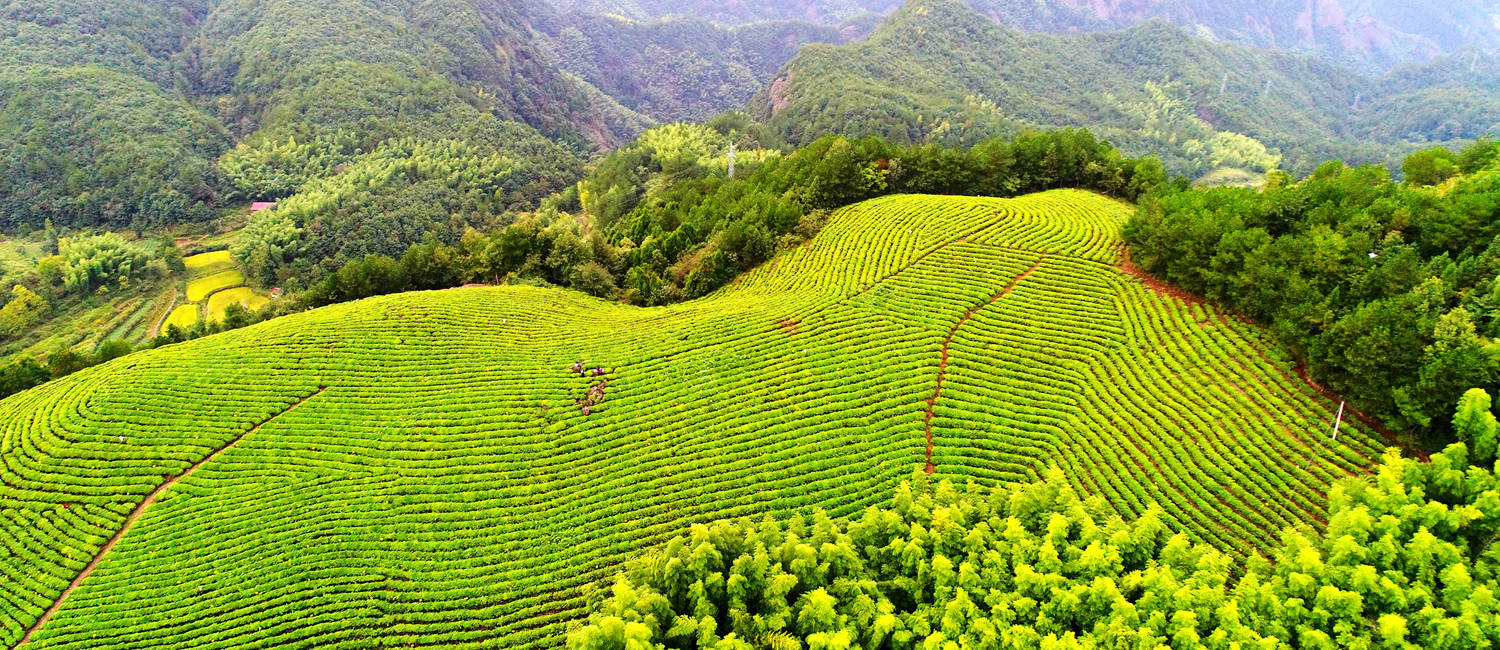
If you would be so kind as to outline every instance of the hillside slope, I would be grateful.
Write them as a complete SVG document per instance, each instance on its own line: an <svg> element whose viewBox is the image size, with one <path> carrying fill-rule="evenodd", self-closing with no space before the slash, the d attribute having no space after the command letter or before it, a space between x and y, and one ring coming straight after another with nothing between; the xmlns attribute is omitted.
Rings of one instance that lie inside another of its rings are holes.
<svg viewBox="0 0 1500 650"><path fill-rule="evenodd" d="M844 29L798 21L769 21L726 27L699 18L677 17L639 22L615 15L568 14L557 19L541 21L537 26L548 38L561 66L621 104L659 122L706 121L725 111L742 108L807 42L844 43L864 35L857 28Z"/></svg>
<svg viewBox="0 0 1500 650"><path fill-rule="evenodd" d="M86 576L32 639L36 647L277 645L287 647L424 645L550 647L582 611L594 585L612 575L621 561L699 521L821 508L836 518L860 513L915 470L987 484L1037 478L1049 463L1129 517L1160 501L1170 525L1241 556L1258 552L1285 526L1322 522L1330 482L1370 468L1381 444L1352 422L1331 442L1332 406L1272 359L1253 326L1157 293L1120 269L1119 231L1127 206L1071 189L1010 200L909 196L878 199L837 212L820 235L707 298L666 308L632 308L542 287L481 288L398 295L344 304L121 359L0 402L0 533L13 553L0 560L0 644L13 645L82 571Z"/></svg>
<svg viewBox="0 0 1500 650"><path fill-rule="evenodd" d="M0 126L0 228L38 229L47 217L60 226L141 226L207 219L225 203L286 197L312 178L327 176L392 139L458 140L517 160L525 177L564 186L577 179L582 155L629 140L645 124L622 108L601 100L559 66L532 30L532 22L552 15L541 2L482 0L379 1L239 0L105 3L97 0L16 0L0 10Z"/></svg>
<svg viewBox="0 0 1500 650"><path fill-rule="evenodd" d="M1159 155L1177 173L1195 176L1229 161L1230 166L1260 168L1277 161L1278 152L1293 171L1305 173L1331 157L1374 163L1415 149L1406 143L1484 136L1497 126L1484 108L1500 108L1500 78L1490 66L1468 66L1468 60L1439 59L1420 71L1404 70L1378 81L1308 57L1209 41L1157 20L1121 31L1064 36L1016 31L990 21L957 0L911 0L865 41L843 46L809 45L751 105L751 111L798 144L830 132L881 135L895 141L967 143L1026 126L1091 128L1132 155ZM1410 116L1388 110L1401 105Z"/></svg>

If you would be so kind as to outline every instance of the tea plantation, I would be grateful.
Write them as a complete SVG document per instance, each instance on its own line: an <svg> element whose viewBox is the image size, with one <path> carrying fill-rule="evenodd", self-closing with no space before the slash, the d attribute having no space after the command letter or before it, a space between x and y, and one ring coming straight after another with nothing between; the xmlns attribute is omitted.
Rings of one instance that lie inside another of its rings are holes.
<svg viewBox="0 0 1500 650"><path fill-rule="evenodd" d="M334 306L123 358L0 402L0 645L16 645L76 579L77 585L26 641L29 648L151 647L555 647L623 562L703 521L821 508L837 519L883 502L913 470L983 484L1039 479L1056 464L1078 492L1099 495L1128 518L1159 502L1169 525L1239 557L1261 553L1286 526L1323 523L1329 484L1372 467L1385 443L1347 418L1333 440L1334 405L1300 380L1248 323L1152 290L1122 268L1119 231L1130 207L1090 193L1059 191L1012 200L898 196L838 211L813 241L779 257L708 298L665 308L634 308L555 289L516 286L405 294Z"/></svg>

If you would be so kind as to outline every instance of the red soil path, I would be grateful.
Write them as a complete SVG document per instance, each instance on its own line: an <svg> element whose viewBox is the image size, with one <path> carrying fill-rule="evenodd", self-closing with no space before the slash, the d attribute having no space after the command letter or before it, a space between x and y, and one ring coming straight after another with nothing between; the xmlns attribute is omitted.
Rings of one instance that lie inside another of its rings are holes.
<svg viewBox="0 0 1500 650"><path fill-rule="evenodd" d="M961 328L980 310L998 301L1008 295L1023 281L1035 272L1046 258L1044 255L1037 263L1016 278L1007 286L984 303L974 306L957 321L943 342L934 393L927 401L924 420L924 433L926 444L925 457L926 461L925 472L931 475L935 470L935 465L932 461L933 449L932 423L936 401L940 398L949 358L949 349L953 339Z"/></svg>

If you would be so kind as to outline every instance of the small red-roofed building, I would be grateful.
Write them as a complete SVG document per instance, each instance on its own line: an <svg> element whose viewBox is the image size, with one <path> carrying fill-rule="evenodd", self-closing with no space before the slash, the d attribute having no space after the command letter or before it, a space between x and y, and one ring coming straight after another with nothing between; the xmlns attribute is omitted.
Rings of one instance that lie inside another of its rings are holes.
<svg viewBox="0 0 1500 650"><path fill-rule="evenodd" d="M274 209L278 203L272 202L255 202L251 204L250 212L254 213L265 210Z"/></svg>

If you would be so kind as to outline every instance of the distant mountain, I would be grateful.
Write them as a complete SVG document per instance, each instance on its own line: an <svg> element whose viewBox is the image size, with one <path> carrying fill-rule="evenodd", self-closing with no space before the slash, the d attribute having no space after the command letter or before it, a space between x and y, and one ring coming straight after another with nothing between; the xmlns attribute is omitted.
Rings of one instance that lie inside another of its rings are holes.
<svg viewBox="0 0 1500 650"><path fill-rule="evenodd" d="M1121 27L1157 17L1194 30L1201 35L1264 47L1280 48L1316 54L1325 59L1365 69L1388 68L1398 63L1424 60L1470 48L1500 49L1500 4L1490 0L1051 0L1055 4L1079 10L1088 20L1111 27ZM1000 10L1023 3L1012 0L975 0L975 8ZM1034 23L1015 26L1035 29L1047 27Z"/></svg>
<svg viewBox="0 0 1500 650"><path fill-rule="evenodd" d="M1298 51L1368 71L1382 71L1400 63L1421 61L1469 49L1500 50L1500 3L1491 0L970 0L969 5L986 17L1016 29L1062 33L1122 29L1155 18L1187 28L1199 36L1257 46ZM901 0L732 0L728 2L703 2L699 0L552 0L569 11L613 13L637 19L683 14L729 23L769 19L792 19L837 24L863 12L887 15L902 5Z"/></svg>
<svg viewBox="0 0 1500 650"><path fill-rule="evenodd" d="M553 9L533 0L392 0L376 3L353 0L122 0L14 0L0 8L0 185L0 228L37 227L47 217L62 225L166 223L202 217L224 200L285 196L315 176L335 170L392 139L460 140L519 161L514 186L537 182L529 196L548 192L547 182L566 184L582 169L578 154L623 143L649 123L606 99L558 66L532 28L533 21L546 20ZM219 169L214 166L227 151L235 164ZM250 182L234 174L258 165Z"/></svg>
<svg viewBox="0 0 1500 650"><path fill-rule="evenodd" d="M621 105L652 120L662 122L706 120L726 110L740 108L773 79L782 66L807 43L844 43L861 38L869 31L855 26L838 27L801 21L766 21L725 27L702 18L684 16L640 21L618 15L571 14L535 25L547 37L561 66Z"/></svg>
<svg viewBox="0 0 1500 650"><path fill-rule="evenodd" d="M966 144L1031 126L1088 127L1134 155L1156 154L1176 172L1197 176L1220 166L1262 168L1281 162L1299 172L1327 158L1379 162L1409 148L1406 143L1470 138L1493 133L1500 103L1500 81L1488 59L1471 72L1466 60L1440 59L1377 81L1310 57L1209 41L1161 21L1150 21L1122 31L1067 35L1020 32L995 23L956 0L913 0L864 42L838 47L815 45L805 48L752 104L750 111L794 143L804 143L830 132L881 136L897 141Z"/></svg>

